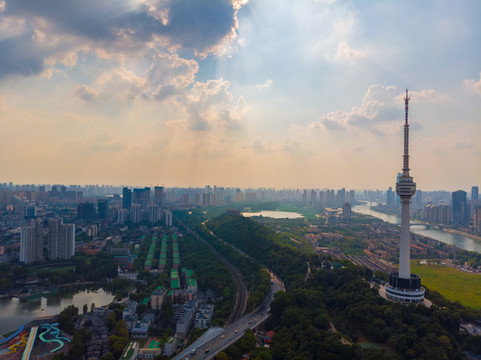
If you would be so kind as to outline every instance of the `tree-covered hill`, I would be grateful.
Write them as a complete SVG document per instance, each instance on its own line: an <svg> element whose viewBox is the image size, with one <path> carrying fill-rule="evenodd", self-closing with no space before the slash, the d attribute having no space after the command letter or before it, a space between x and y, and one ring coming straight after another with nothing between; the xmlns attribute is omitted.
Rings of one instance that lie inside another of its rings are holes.
<svg viewBox="0 0 481 360"><path fill-rule="evenodd" d="M287 288L301 286L304 281L304 276L307 270L307 256L294 247L283 243L279 240L278 235L272 230L264 226L249 218L224 214L207 222L205 226L217 236L253 257L272 270L281 277Z"/></svg>

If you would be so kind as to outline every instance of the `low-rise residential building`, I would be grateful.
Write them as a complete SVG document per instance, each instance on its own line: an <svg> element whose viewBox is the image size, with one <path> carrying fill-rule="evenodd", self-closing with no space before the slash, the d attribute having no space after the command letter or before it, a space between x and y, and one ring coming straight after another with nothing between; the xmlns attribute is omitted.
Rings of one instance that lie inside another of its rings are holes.
<svg viewBox="0 0 481 360"><path fill-rule="evenodd" d="M189 309L190 310L186 310L182 317L181 317L177 323L176 328L176 332L179 336L183 337L189 332L193 322L194 318L194 311Z"/></svg>
<svg viewBox="0 0 481 360"><path fill-rule="evenodd" d="M197 283L196 279L190 278L188 279L187 280L187 289L195 294L197 293Z"/></svg>
<svg viewBox="0 0 481 360"><path fill-rule="evenodd" d="M176 337L171 337L167 339L164 345L164 354L168 356L170 356L174 354L177 349L177 344Z"/></svg>
<svg viewBox="0 0 481 360"><path fill-rule="evenodd" d="M126 326L129 331L136 326L138 319L137 314L133 314L135 315L128 315L124 317L124 320L126 324Z"/></svg>
<svg viewBox="0 0 481 360"><path fill-rule="evenodd" d="M167 292L165 292L167 291L160 286L159 287L155 289L152 293L150 298L151 308L156 310L160 310L163 302L166 297Z"/></svg>
<svg viewBox="0 0 481 360"><path fill-rule="evenodd" d="M130 315L132 316L136 314L137 304L138 306L137 302L133 301L129 301L127 304L126 308L123 311L123 318L124 320L126 316Z"/></svg>
<svg viewBox="0 0 481 360"><path fill-rule="evenodd" d="M199 309L195 317L194 323L194 327L197 328L208 328L210 325L211 321L214 311L214 305L210 304L202 304Z"/></svg>

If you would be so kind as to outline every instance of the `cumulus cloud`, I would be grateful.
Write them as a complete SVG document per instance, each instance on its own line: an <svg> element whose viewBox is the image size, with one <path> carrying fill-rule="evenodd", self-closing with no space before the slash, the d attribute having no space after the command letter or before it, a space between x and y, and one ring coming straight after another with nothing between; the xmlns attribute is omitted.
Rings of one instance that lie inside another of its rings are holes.
<svg viewBox="0 0 481 360"><path fill-rule="evenodd" d="M273 82L271 79L267 79L264 83L256 85L257 88L270 88Z"/></svg>
<svg viewBox="0 0 481 360"><path fill-rule="evenodd" d="M148 59L151 64L145 72L138 74L131 70L123 66L115 66L104 71L92 82L91 86L83 85L78 85L74 90L74 94L83 100L93 102L99 99L103 101L119 100L120 101L130 101L140 97L147 99L154 99L160 101L176 96L182 95L186 92L188 87L194 83L196 74L198 70L198 63L194 60L182 58L175 54L156 52L153 56Z"/></svg>
<svg viewBox="0 0 481 360"><path fill-rule="evenodd" d="M85 101L90 102L95 102L97 95L97 90L93 89L86 85L77 85L74 90L74 94L79 98Z"/></svg>
<svg viewBox="0 0 481 360"><path fill-rule="evenodd" d="M335 130L346 129L352 127L361 127L368 128L377 123L393 120L399 115L399 106L395 105L394 100L398 94L397 89L393 86L371 85L368 89L362 100L361 106L355 106L349 111L344 111L339 109L322 116L316 121L308 125L312 128L322 128L328 130Z"/></svg>
<svg viewBox="0 0 481 360"><path fill-rule="evenodd" d="M317 120L309 124L309 128L314 129L335 130L358 130L363 129L377 136L385 135L398 130L392 126L394 122L399 121L399 118L403 116L403 110L400 105L405 94L404 92L400 93L395 86L371 85L363 98L360 106L355 106L349 111L345 111L340 109L321 116ZM438 94L434 89L429 89L416 92L410 92L410 97L419 103L434 103L447 100L446 96ZM421 124L414 122L412 124L415 128L419 129L423 128Z"/></svg>
<svg viewBox="0 0 481 360"><path fill-rule="evenodd" d="M37 48L33 39L34 35L33 30L24 34L0 40L0 79L9 75L17 75L28 76L37 74L43 71L44 67L44 58L41 50Z"/></svg>
<svg viewBox="0 0 481 360"><path fill-rule="evenodd" d="M115 0L73 0L69 1L47 0L40 2L33 0L6 0L1 23L2 33L7 34L0 37L0 77L12 74L28 76L42 73L45 61L49 64L58 63L71 67L77 63L77 54L80 50L93 52L100 56L108 57L115 53L119 59L125 59L127 54L136 54L139 50L158 46L171 50L178 48L194 52L200 58L221 50L222 45L235 39L238 26L237 11L246 2L234 0L211 0L206 2L186 0L135 1ZM35 34L42 39L35 39Z"/></svg>
<svg viewBox="0 0 481 360"><path fill-rule="evenodd" d="M477 81L470 79L465 80L464 83L469 89L481 95L481 71L480 74L480 79Z"/></svg>
<svg viewBox="0 0 481 360"><path fill-rule="evenodd" d="M365 57L365 54L361 51L356 49L350 48L346 41L343 41L339 43L335 56L334 54L334 59L357 59Z"/></svg>
<svg viewBox="0 0 481 360"><path fill-rule="evenodd" d="M214 80L209 80L205 82L196 82L189 93L186 93L182 101L183 106L188 114L188 120L189 128L193 130L209 130L213 128L220 128L228 130L237 130L242 128L243 118L244 101L241 97L235 106L228 105L233 101L233 97L229 90L230 83L221 78Z"/></svg>
<svg viewBox="0 0 481 360"><path fill-rule="evenodd" d="M416 103L437 103L444 102L449 100L448 96L442 94L438 94L434 89L425 89L427 90L417 91L410 91L409 94L410 98L412 98L411 102Z"/></svg>

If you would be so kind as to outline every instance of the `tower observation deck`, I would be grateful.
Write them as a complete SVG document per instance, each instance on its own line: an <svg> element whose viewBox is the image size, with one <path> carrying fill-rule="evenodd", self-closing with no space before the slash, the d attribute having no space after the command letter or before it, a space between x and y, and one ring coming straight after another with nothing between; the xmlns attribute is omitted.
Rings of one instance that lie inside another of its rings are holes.
<svg viewBox="0 0 481 360"><path fill-rule="evenodd" d="M410 205L411 197L416 193L416 185L410 175L409 162L409 134L408 111L409 102L408 91L406 89L405 105L404 142L403 167L402 175L396 184L396 192L400 197L402 206L401 211L400 257L399 258L399 272L391 273L389 277L389 285L386 286L386 296L393 300L408 303L418 303L423 302L425 289L421 287L421 278L417 275L410 273Z"/></svg>

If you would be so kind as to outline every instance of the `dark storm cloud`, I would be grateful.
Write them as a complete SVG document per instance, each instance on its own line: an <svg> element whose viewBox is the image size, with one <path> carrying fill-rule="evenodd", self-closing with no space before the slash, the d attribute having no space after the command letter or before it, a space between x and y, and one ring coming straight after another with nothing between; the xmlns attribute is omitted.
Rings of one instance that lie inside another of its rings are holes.
<svg viewBox="0 0 481 360"><path fill-rule="evenodd" d="M221 41L224 36L230 33L235 24L235 12L231 2L222 0L211 0L207 1L195 0L180 0L172 2L169 13L169 23L166 28L166 32L174 42L188 48L201 50L214 45Z"/></svg>
<svg viewBox="0 0 481 360"><path fill-rule="evenodd" d="M6 15L30 18L33 23L37 17L46 19L49 23L53 24L57 31L62 31L91 38L114 38L113 29L112 25L116 19L115 14L125 10L125 2L114 0L105 1L79 0L61 1L63 0L44 0L40 1L32 0L6 0L5 13Z"/></svg>
<svg viewBox="0 0 481 360"><path fill-rule="evenodd" d="M32 40L33 32L17 36L11 37L0 41L0 78L13 74L26 76L38 74L43 71L44 65L43 55L35 47Z"/></svg>
<svg viewBox="0 0 481 360"><path fill-rule="evenodd" d="M61 31L95 40L101 40L114 41L119 39L120 33L129 34L134 40L147 41L151 39L153 35L160 35L167 36L172 44L180 45L184 48L199 51L203 51L219 43L224 37L232 32L236 25L235 12L231 1L223 0L181 0L166 2L159 2L159 8L168 9L168 23L164 25L161 19L148 12L145 6L135 9L129 7L128 2L123 0L68 0L7 0L5 11L6 15L20 16L29 18L34 22L37 16L45 19L54 26L57 31Z"/></svg>

